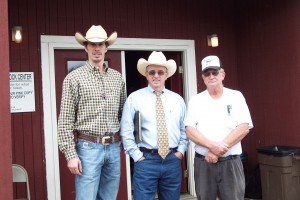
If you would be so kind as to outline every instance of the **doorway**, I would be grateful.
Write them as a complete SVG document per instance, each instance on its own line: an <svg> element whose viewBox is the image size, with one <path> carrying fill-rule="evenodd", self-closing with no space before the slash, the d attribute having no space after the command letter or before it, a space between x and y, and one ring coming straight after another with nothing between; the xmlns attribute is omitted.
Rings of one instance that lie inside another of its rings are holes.
<svg viewBox="0 0 300 200"><path fill-rule="evenodd" d="M48 199L61 200L60 174L59 165L59 154L57 146L57 120L55 78L55 59L54 52L58 49L66 49L70 50L83 49L83 47L76 42L74 36L53 36L41 35L41 49L43 96L44 126L44 130L45 148L47 188ZM188 101L192 95L197 94L197 84L195 58L194 41L192 40L151 39L118 38L115 44L110 47L110 50L121 50L121 69L124 80L126 76L125 51L131 51L135 50L150 51L156 50L167 51L178 51L182 52L182 60L183 66L187 66L183 74L184 100ZM189 176L188 180L189 184L189 191L192 195L196 195L193 186L194 184L192 172L193 162L193 146L190 145L187 156L187 166L189 170ZM127 179L127 184L128 194L131 193L130 186L130 179ZM130 166L129 158L127 155L126 160L126 166ZM130 174L130 167L126 167L126 174ZM131 199L131 195L128 195L127 199Z"/></svg>
<svg viewBox="0 0 300 200"><path fill-rule="evenodd" d="M74 50L58 49L54 51L55 69L55 76L56 96L56 100L57 120L60 112L60 107L62 91L62 84L64 79L68 73L75 69L84 65L87 59L86 51L82 50ZM67 163L63 154L59 151L59 176L64 178L60 178L61 200L75 199L75 176L70 173L67 167ZM121 151L121 176L119 190L117 200L123 200L127 196L126 177L126 168L122 166L126 166L125 157L124 151ZM108 66L120 72L121 72L121 51L108 51L105 57L105 61Z"/></svg>
<svg viewBox="0 0 300 200"><path fill-rule="evenodd" d="M139 73L137 69L137 63L140 58L143 58L147 60L152 51L125 51L126 79L127 97L133 92L137 90L147 86L147 82L146 78ZM165 87L170 90L175 92L184 97L183 75L182 56L182 52L178 51L163 51L164 55L166 56L167 60L171 59L175 60L177 65L177 69L173 76L167 79L165 83ZM188 186L186 173L187 167L187 160L185 156L181 163L182 169L181 189L181 193L188 193ZM134 162L130 157L130 177L127 173L127 177L132 179Z"/></svg>

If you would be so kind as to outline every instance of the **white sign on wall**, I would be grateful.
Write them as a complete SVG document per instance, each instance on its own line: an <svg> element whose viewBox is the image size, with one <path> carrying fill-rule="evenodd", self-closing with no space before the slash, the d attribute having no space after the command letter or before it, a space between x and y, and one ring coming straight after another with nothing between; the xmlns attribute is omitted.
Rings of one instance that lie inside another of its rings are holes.
<svg viewBox="0 0 300 200"><path fill-rule="evenodd" d="M11 72L10 75L10 109L11 113L24 112L34 112L35 110L35 103L34 82L34 73L32 72Z"/></svg>

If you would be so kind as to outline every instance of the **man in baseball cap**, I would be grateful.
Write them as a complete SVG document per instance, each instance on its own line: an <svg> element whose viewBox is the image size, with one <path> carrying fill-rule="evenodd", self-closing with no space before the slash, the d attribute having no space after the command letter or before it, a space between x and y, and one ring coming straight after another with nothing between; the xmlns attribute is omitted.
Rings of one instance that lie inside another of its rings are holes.
<svg viewBox="0 0 300 200"><path fill-rule="evenodd" d="M253 128L253 125L249 110L244 97L240 91L230 89L223 86L223 81L225 77L225 73L221 66L220 59L214 55L205 57L202 61L202 77L207 90L193 96L188 103L188 112L185 124L188 138L195 143L194 173L196 194L199 199L215 199L218 195L220 199L229 200L239 200L244 199L245 189L245 180L242 162L240 156L242 152L241 140L249 133L249 129Z"/></svg>

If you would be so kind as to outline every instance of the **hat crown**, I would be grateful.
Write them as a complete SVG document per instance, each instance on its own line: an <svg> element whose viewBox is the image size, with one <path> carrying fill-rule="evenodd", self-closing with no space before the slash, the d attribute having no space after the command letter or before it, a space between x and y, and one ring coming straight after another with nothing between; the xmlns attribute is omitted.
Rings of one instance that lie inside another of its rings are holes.
<svg viewBox="0 0 300 200"><path fill-rule="evenodd" d="M96 38L107 39L107 34L106 32L101 25L95 26L94 24L86 33L86 39L92 39Z"/></svg>
<svg viewBox="0 0 300 200"><path fill-rule="evenodd" d="M107 43L108 46L113 44L116 41L117 37L117 32L114 32L108 37L106 32L101 25L92 25L88 31L86 32L86 36L83 36L81 33L77 32L75 34L75 38L79 44L84 45L85 45L85 42L97 43L101 43L103 42Z"/></svg>
<svg viewBox="0 0 300 200"><path fill-rule="evenodd" d="M155 52L152 52L148 58L148 62L154 64L160 64L165 63L167 62L166 58L162 52L158 52L154 51Z"/></svg>
<svg viewBox="0 0 300 200"><path fill-rule="evenodd" d="M202 71L203 71L209 68L213 68L216 69L221 68L220 61L218 57L213 55L209 56L208 56L203 59L201 63L202 67Z"/></svg>
<svg viewBox="0 0 300 200"><path fill-rule="evenodd" d="M166 68L168 71L168 77L170 77L175 73L177 68L176 63L173 59L167 60L164 54L160 51L159 52L153 51L148 58L148 60L143 59L145 58L141 58L138 60L137 67L138 71L144 76L146 76L146 70L147 66L152 65L157 65L166 67Z"/></svg>

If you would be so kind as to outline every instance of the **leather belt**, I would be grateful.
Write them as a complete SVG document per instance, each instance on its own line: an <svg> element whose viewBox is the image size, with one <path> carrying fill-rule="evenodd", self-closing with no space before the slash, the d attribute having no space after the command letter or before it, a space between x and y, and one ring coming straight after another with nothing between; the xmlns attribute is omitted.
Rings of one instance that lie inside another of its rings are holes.
<svg viewBox="0 0 300 200"><path fill-rule="evenodd" d="M158 154L158 149L150 149L143 147L141 147L139 148L141 152L145 152L149 153ZM177 151L177 147L173 148L169 148L170 152L172 152Z"/></svg>
<svg viewBox="0 0 300 200"><path fill-rule="evenodd" d="M224 157L220 157L218 158L218 162L220 162L228 160L237 159L235 158L239 157L239 155L231 155ZM195 156L201 159L201 160L205 160L205 156L202 155L197 153L198 152L195 152Z"/></svg>
<svg viewBox="0 0 300 200"><path fill-rule="evenodd" d="M77 131L77 138L85 140L96 143L100 143L104 145L108 145L114 143L114 142L118 142L120 141L120 137L119 132L115 133L105 133L107 134L96 137L98 136L93 136L85 134L83 134Z"/></svg>

